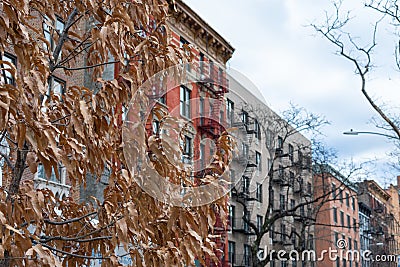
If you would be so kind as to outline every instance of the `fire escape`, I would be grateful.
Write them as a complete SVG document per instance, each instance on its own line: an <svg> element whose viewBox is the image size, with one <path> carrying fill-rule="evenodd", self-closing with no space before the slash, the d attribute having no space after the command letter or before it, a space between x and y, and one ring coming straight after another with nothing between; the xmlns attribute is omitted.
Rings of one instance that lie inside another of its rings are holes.
<svg viewBox="0 0 400 267"><path fill-rule="evenodd" d="M239 155L238 160L240 165L245 166L245 168L240 180L232 190L232 197L239 203L243 205L244 216L250 221L253 210L254 205L257 200L256 190L252 190L251 184L256 168L257 168L255 151L251 149L252 142L255 136L254 122L254 118L251 117L243 110L241 115L242 119L242 122L236 124L236 126L245 126L246 132L246 138L242 144L241 155ZM247 240L248 245L252 244L255 234L253 230L245 220L241 216L237 218L233 218L231 225L232 232L245 235ZM238 256L234 265L236 267L244 267L251 266L251 254L245 252L245 254L236 256ZM252 223L256 222L251 221Z"/></svg>
<svg viewBox="0 0 400 267"><path fill-rule="evenodd" d="M200 119L198 127L201 133L207 135L213 139L217 140L222 132L226 129L223 124L223 118L221 118L221 108L224 109L224 96L228 91L228 81L225 77L221 69L218 70L218 75L216 75L217 71L213 64L209 64L209 73L205 74L204 68L201 64L197 82L200 87L204 92L208 92L208 96L210 101L209 110L208 116L204 116L204 114L200 114ZM217 79L213 78L217 76Z"/></svg>
<svg viewBox="0 0 400 267"><path fill-rule="evenodd" d="M205 64L204 62L200 62L198 72L196 72L197 84L199 87L199 91L204 92L206 97L202 100L207 100L209 104L207 108L204 102L199 105L203 104L202 111L198 119L194 119L193 122L196 126L198 132L200 136L205 136L213 140L216 142L220 136L226 129L223 118L221 116L221 110L223 113L225 108L224 103L224 96L228 91L228 79L225 78L221 68L217 68L212 64ZM227 241L227 227L224 226L222 218L217 216L213 234L215 236L214 240L220 249L224 248ZM196 177L203 177L213 171L212 169L202 168L193 175ZM225 266L225 260L223 256L219 255L221 261L218 265L211 261L207 262L208 266ZM205 72L207 66L208 68L208 73ZM195 155L195 157L199 157L199 155Z"/></svg>

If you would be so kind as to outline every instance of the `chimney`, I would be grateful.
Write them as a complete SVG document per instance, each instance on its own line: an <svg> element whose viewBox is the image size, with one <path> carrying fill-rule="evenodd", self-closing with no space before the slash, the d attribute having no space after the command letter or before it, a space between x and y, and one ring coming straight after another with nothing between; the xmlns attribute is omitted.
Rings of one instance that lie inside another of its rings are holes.
<svg viewBox="0 0 400 267"><path fill-rule="evenodd" d="M400 175L398 176L397 177L397 187L400 187Z"/></svg>

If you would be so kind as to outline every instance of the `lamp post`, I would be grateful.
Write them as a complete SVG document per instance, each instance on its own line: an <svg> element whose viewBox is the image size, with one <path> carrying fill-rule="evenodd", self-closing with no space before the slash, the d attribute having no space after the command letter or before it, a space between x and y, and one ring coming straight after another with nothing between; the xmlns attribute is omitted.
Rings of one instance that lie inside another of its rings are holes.
<svg viewBox="0 0 400 267"><path fill-rule="evenodd" d="M345 135L351 135L368 134L377 135L386 137L392 139L399 139L398 137L389 135L382 133L377 132L363 131L354 131L352 128L350 131L346 131L342 133Z"/></svg>

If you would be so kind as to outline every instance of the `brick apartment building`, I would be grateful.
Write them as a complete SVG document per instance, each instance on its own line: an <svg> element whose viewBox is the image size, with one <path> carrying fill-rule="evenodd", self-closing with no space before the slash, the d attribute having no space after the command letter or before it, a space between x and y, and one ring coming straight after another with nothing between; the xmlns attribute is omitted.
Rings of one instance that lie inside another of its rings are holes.
<svg viewBox="0 0 400 267"><path fill-rule="evenodd" d="M392 186L385 190L374 180L365 180L362 182L358 183L358 187L359 195L358 200L360 208L359 216L360 220L360 234L361 250L363 251L368 250L372 252L372 257L392 255L398 255L398 241L399 225L397 220L398 206L398 193L393 192L394 186ZM397 262L390 261L382 262L364 260L362 266L372 267L375 266L397 266ZM394 193L394 195L389 194Z"/></svg>
<svg viewBox="0 0 400 267"><path fill-rule="evenodd" d="M173 44L183 48L192 60L185 66L187 74L194 82L190 82L183 84L178 87L168 88L166 93L161 95L156 89L151 97L158 99L155 106L166 110L172 115L184 120L187 124L181 137L181 145L183 150L182 161L186 166L191 166L200 171L193 172L193 179L200 178L205 174L201 171L209 161L215 150L215 142L225 127L227 115L224 96L229 90L229 83L225 69L227 62L231 57L235 49L219 34L188 6L182 1L176 1L175 10L171 8L171 16L167 22L171 30ZM220 261L216 263L208 261L207 266L227 266L228 242L226 230L219 219L213 233L217 247L216 253ZM89 201L91 194L102 200L102 194L105 184L97 182L95 177L88 177L86 188L81 188L81 201ZM160 122L156 116L151 115L146 123L148 136L160 134ZM103 79L112 79L118 76L118 66L109 66L103 75ZM107 182L107 176L100 177L100 181ZM88 86L93 87L94 85L87 81Z"/></svg>
<svg viewBox="0 0 400 267"><path fill-rule="evenodd" d="M39 164L36 173L32 173L28 168L24 171L23 179L33 179L36 187L40 189L46 187L52 190L55 196L59 198L66 196L71 196L75 198L79 198L79 188L71 188L69 179L63 166L59 166L59 176L57 177L53 170L50 177L46 177L43 166ZM55 48L55 34L54 30L61 31L65 28L65 22L61 16L56 16L55 20L48 18L44 19L36 10L31 10L31 26L36 29L44 32L44 36L48 44L43 43L43 49L51 54ZM68 77L62 69L56 69L53 75L49 77L48 84L48 93L43 97L43 101L49 101L49 96L53 94L61 97L67 86L84 86L85 70L79 70L75 71ZM0 55L0 60L11 62L16 66L17 72L20 67L20 60L11 46L10 46L5 48L4 54ZM0 77L0 84L5 83L14 84L15 82L10 72L4 71ZM2 160L0 166L0 185L6 187L10 181L3 180L3 171L9 171L8 169L3 170L4 164L4 160ZM79 54L71 63L70 67L83 66L84 56ZM3 138L2 143L2 152L8 153L9 149L4 146L9 146ZM84 30L85 22L82 21L78 26ZM1 8L0 16L6 16ZM0 36L1 39L5 36ZM4 68L3 64L1 67Z"/></svg>
<svg viewBox="0 0 400 267"><path fill-rule="evenodd" d="M315 231L316 242L315 246L317 258L324 251L335 250L345 252L351 250L360 251L359 207L357 195L357 188L342 175L338 171L327 165L321 165L319 166L314 166L314 197L318 198L326 195L328 200L320 202L322 204L317 212ZM318 261L316 264L317 267L356 267L361 266L361 260L356 259L347 261L346 254L342 254L338 253L336 260L325 256L322 261Z"/></svg>

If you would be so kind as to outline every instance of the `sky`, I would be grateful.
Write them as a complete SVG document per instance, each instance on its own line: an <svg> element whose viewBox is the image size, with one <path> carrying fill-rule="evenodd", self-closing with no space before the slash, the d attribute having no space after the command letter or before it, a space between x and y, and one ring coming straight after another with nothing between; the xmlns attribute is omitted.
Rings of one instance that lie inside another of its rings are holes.
<svg viewBox="0 0 400 267"><path fill-rule="evenodd" d="M323 128L325 145L336 150L340 161L348 162L352 161L360 163L368 160L379 159L376 164L369 166L376 171L367 178L379 180L384 187L399 174L387 167L388 154L394 146L384 138L372 135L346 136L341 133L348 130L380 132L370 121L375 114L363 96L360 89L360 78L354 72L354 67L350 62L335 54L336 49L333 45L316 33L314 29L308 26L312 23L320 24L324 22L326 10L331 15L334 8L330 0L251 0L247 1L239 0L185 0L185 2L230 43L236 50L227 67L241 72L256 85L263 95L268 105L275 111L279 113L287 108L292 103L325 117L331 124ZM394 49L390 40L391 29L384 20L378 29L378 38L383 38L374 54L379 59L374 70L368 78L368 90L375 99L392 107L400 107L400 91L395 89L400 85L399 74L392 65ZM353 20L348 30L355 33L358 42L366 44L371 36L372 21L380 18L361 6L361 1L344 1L352 6L342 6L343 10L350 10Z"/></svg>

